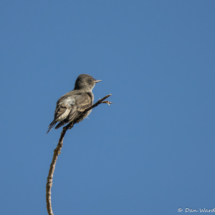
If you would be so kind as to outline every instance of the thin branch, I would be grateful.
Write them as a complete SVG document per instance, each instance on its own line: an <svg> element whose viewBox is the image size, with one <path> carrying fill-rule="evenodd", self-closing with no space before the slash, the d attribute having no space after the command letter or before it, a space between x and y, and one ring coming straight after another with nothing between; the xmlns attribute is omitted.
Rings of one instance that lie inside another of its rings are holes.
<svg viewBox="0 0 215 215"><path fill-rule="evenodd" d="M99 100L94 104L83 112L82 112L81 116L74 121L63 127L63 129L61 133L57 147L55 148L52 160L49 171L47 179L46 190L46 205L48 213L48 215L54 215L52 210L51 199L51 192L53 177L54 172L57 160L58 157L61 152L61 150L63 146L63 140L67 130L72 128L75 123L77 123L80 118L88 111L102 103L110 104L114 104L108 101L103 101L112 95L110 94Z"/></svg>

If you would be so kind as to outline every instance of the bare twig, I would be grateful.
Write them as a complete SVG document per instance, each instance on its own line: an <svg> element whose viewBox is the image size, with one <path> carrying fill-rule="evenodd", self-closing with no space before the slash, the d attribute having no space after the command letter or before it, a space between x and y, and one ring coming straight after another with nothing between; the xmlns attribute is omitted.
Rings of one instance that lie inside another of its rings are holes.
<svg viewBox="0 0 215 215"><path fill-rule="evenodd" d="M47 179L46 190L46 205L48 213L48 215L54 215L52 210L51 199L51 192L53 177L54 172L58 156L61 152L61 150L63 146L63 140L67 130L72 128L75 123L77 123L80 118L88 111L102 103L112 104L112 103L108 101L103 101L112 95L110 94L99 100L94 104L83 112L82 112L81 116L74 121L63 127L63 129L61 133L57 147L55 148L52 160L49 171Z"/></svg>

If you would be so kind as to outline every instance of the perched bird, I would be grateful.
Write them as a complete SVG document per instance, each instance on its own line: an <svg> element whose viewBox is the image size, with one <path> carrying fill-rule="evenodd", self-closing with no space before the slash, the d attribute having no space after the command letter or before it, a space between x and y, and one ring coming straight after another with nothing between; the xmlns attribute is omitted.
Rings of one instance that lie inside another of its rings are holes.
<svg viewBox="0 0 215 215"><path fill-rule="evenodd" d="M81 116L81 113L91 106L93 104L94 96L92 92L93 87L94 88L95 84L101 81L102 80L97 80L95 79L91 76L87 74L80 74L76 80L74 90L71 91L62 96L57 102L54 117L54 119L49 126L48 129L47 133L54 127L56 123L58 123L55 129L57 129L63 125L67 123L69 123L75 120ZM82 121L85 118L90 114L91 110L89 110L80 118L78 122Z"/></svg>

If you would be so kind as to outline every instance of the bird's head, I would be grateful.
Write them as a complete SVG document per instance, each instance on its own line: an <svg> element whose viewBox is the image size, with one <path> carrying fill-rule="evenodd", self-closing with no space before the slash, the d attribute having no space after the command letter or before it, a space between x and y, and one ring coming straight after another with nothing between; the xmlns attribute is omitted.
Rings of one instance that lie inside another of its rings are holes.
<svg viewBox="0 0 215 215"><path fill-rule="evenodd" d="M91 76L87 74L81 74L81 76L80 74L76 80L75 85L74 91L75 90L82 89L88 91L92 91L93 87L94 89L95 84L101 81L102 80L97 80L95 79Z"/></svg>

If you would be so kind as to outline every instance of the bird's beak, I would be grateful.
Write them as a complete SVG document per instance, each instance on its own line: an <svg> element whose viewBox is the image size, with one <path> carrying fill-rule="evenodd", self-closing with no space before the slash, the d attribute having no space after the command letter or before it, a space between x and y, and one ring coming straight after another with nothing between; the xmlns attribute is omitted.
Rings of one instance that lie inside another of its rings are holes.
<svg viewBox="0 0 215 215"><path fill-rule="evenodd" d="M94 84L95 83L101 82L101 80L94 80Z"/></svg>

